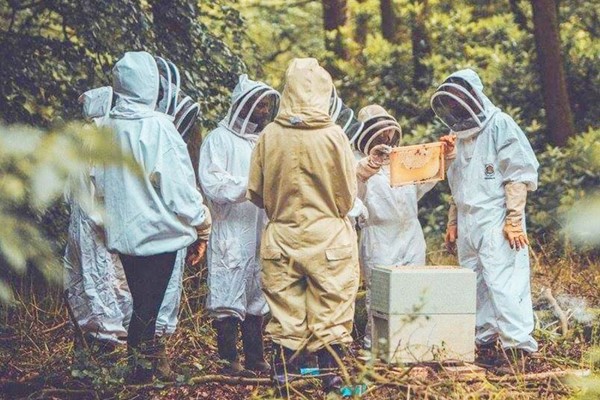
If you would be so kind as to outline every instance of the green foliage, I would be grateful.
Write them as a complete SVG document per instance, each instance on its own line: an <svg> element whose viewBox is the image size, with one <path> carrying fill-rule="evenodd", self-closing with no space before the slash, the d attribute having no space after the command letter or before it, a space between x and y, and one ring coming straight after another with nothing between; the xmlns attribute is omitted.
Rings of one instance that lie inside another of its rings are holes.
<svg viewBox="0 0 600 400"><path fill-rule="evenodd" d="M229 0L194 1L190 0L154 0L141 2L104 0L85 2L73 0L25 2L0 2L0 57L3 61L3 79L0 85L0 118L9 123L23 123L48 126L51 121L61 118L67 120L80 118L80 108L76 100L81 93L93 87L111 84L111 67L126 51L143 50L170 58L181 69L184 90L200 103L204 114L201 122L206 126L212 125L227 106L228 91L235 83L237 74L246 69L237 47L230 49L224 42L243 43L245 39L242 22L237 11L229 6Z"/></svg>
<svg viewBox="0 0 600 400"><path fill-rule="evenodd" d="M540 165L539 186L538 190L530 195L528 203L528 217L529 229L535 236L544 241L562 241L560 234L566 222L566 217L576 203L593 195L600 185L600 162L598 162L600 155L600 130L596 129L572 138L566 147L562 148L548 146L544 152L538 155Z"/></svg>
<svg viewBox="0 0 600 400"><path fill-rule="evenodd" d="M23 275L29 267L34 267L48 279L56 279L58 275L61 250L54 235L49 238L43 228L42 215L61 198L70 177L88 170L90 163L115 162L122 160L121 156L106 139L107 132L88 125L69 124L48 132L24 126L7 127L0 125L0 303L9 302L12 297L9 282L10 277ZM82 203L87 200L81 197Z"/></svg>

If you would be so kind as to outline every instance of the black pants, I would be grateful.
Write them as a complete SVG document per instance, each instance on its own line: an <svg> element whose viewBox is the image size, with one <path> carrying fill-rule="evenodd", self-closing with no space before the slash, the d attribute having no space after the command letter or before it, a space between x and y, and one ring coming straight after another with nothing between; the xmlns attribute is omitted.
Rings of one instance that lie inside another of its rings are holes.
<svg viewBox="0 0 600 400"><path fill-rule="evenodd" d="M176 257L176 252L147 256L138 256L120 255L127 281L133 300L133 311L128 330L128 345L137 348L142 341L151 341L154 337L157 317L170 279L173 271Z"/></svg>

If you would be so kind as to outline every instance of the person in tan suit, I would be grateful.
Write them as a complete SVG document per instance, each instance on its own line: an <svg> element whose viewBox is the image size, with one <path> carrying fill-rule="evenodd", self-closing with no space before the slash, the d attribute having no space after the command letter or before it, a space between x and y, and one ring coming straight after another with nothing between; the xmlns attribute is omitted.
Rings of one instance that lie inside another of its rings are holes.
<svg viewBox="0 0 600 400"><path fill-rule="evenodd" d="M334 353L341 356L344 345L352 342L351 332L353 324L354 305L359 283L359 270L356 234L347 215L354 203L357 189L355 162L348 140L341 128L333 123L328 113L333 87L332 78L313 58L293 60L286 73L286 83L282 94L280 109L274 122L268 125L258 140L251 162L247 198L266 211L269 220L264 232L261 245L262 279L263 289L272 314L267 330L275 345L274 376L275 380L284 380L298 371L302 351L317 353L320 368L337 368ZM324 382L326 391L338 390L343 383L338 375L326 378Z"/></svg>

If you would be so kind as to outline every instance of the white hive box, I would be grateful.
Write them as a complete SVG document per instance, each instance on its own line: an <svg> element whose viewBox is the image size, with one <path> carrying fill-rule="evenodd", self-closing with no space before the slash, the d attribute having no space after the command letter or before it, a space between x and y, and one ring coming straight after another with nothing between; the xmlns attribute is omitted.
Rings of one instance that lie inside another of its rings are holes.
<svg viewBox="0 0 600 400"><path fill-rule="evenodd" d="M468 269L451 266L425 266L423 267L377 267L373 269L371 288L371 308L373 312L373 337L372 344L374 353L388 363L406 363L448 359L470 361L474 361L474 343L476 300L476 274Z"/></svg>

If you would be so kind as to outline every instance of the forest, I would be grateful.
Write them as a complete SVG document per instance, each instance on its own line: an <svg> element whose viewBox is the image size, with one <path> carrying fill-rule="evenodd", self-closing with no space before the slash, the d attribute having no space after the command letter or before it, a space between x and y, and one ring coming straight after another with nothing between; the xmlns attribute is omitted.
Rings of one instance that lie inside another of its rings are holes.
<svg viewBox="0 0 600 400"><path fill-rule="evenodd" d="M185 267L177 331L169 337L169 355L178 375L174 383L124 385L124 348L105 356L77 345L81 333L72 323L63 294L63 260L69 224L69 208L62 195L69 176L93 163L119 162L120 158L105 139L107 132L83 124L79 96L89 89L112 84L112 67L127 51L143 51L169 59L180 69L183 91L200 104L200 116L185 140L195 169L203 138L225 117L231 102L230 94L242 73L282 91L286 69L294 57L314 57L331 74L338 96L356 112L368 104L379 104L398 120L403 132L402 145L435 142L449 130L431 110L430 97L449 74L468 67L480 75L486 95L517 122L528 138L539 162L539 187L529 195L526 210L536 339L540 346L531 374L503 376L479 372L462 373L438 363L407 365L366 364L351 355L345 360L347 385L366 385L366 393L352 396L368 399L600 399L600 105L600 7L590 0L158 0L0 0L0 67L4 77L0 82L0 398L115 399L159 398L260 399L279 396L268 377L233 377L220 374L214 329L204 307L208 289L206 263ZM443 241L451 191L446 181L440 183L419 201L419 218L426 238L428 265L457 265L458 259L446 252ZM325 398L319 381L307 379L287 388L286 398ZM359 287L353 333L358 343L365 334L364 286Z"/></svg>

